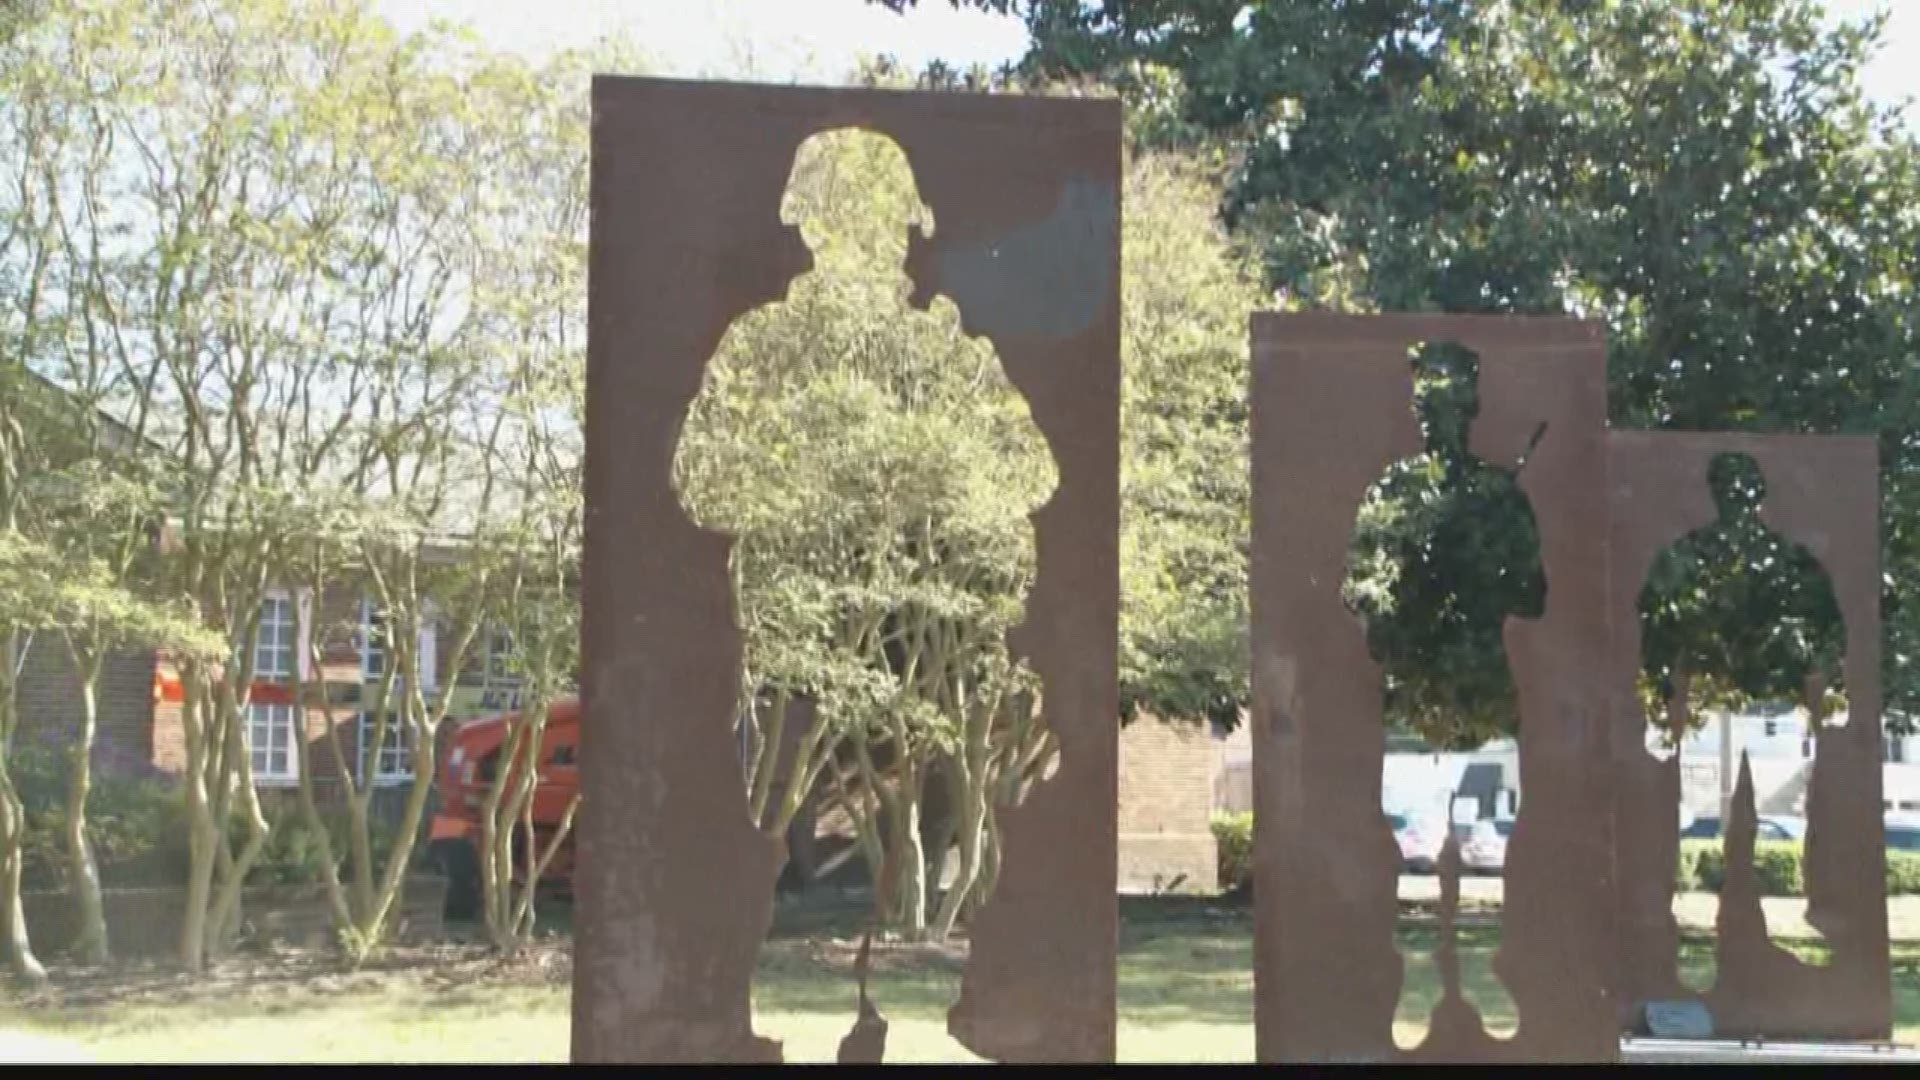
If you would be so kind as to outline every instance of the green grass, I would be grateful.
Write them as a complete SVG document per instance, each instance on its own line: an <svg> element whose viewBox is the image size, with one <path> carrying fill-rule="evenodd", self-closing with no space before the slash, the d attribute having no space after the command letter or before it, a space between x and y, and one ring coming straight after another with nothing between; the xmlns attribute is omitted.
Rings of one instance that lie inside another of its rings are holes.
<svg viewBox="0 0 1920 1080"><path fill-rule="evenodd" d="M568 994L563 978L484 976L425 965L410 969L343 974L320 971L235 985L218 993L184 996L164 977L109 1004L70 1004L57 1008L11 1003L0 1007L0 1030L63 1040L97 1061L329 1061L561 1061L568 1047ZM1253 1056L1251 915L1243 906L1192 900L1124 901L1119 977L1119 1057L1137 1061L1249 1061ZM765 949L755 991L758 1030L784 1042L788 1061L829 1060L853 1018L855 991L851 973L852 924L840 916L788 914ZM957 994L962 962L950 952L923 948L876 948L872 996L890 1019L889 1060L951 1061L971 1059L945 1032L944 1012ZM1408 973L1396 1024L1396 1041L1416 1043L1440 991L1431 958L1433 930L1409 926L1399 935ZM1461 936L1463 973L1468 993L1495 1032L1512 1029L1512 1005L1489 970L1497 931L1475 927ZM1895 1004L1900 1041L1920 1041L1920 943L1895 946ZM1694 974L1710 962L1709 942L1690 938L1681 963Z"/></svg>

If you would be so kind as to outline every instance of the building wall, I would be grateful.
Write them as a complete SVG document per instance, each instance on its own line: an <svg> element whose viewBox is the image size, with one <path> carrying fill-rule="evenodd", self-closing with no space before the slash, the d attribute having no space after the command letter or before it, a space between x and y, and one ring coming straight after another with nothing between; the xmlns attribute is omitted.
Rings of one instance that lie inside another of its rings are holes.
<svg viewBox="0 0 1920 1080"><path fill-rule="evenodd" d="M1253 808L1252 785L1252 757L1250 727L1247 717L1243 714L1238 724L1230 731L1215 729L1213 735L1216 752L1213 786L1213 808L1216 812L1233 813L1251 813Z"/></svg>
<svg viewBox="0 0 1920 1080"><path fill-rule="evenodd" d="M94 763L102 772L133 773L143 771L152 760L154 703L152 690L153 652L131 649L108 654L98 686ZM24 658L18 692L21 722L20 745L65 749L77 735L83 717L79 681L62 638L52 634L36 634Z"/></svg>
<svg viewBox="0 0 1920 1080"><path fill-rule="evenodd" d="M1119 887L1124 892L1147 892L1174 888L1183 892L1212 892L1218 888L1216 846L1210 826L1218 751L1209 726L1205 723L1167 722L1145 714L1122 728L1119 741L1118 813Z"/></svg>
<svg viewBox="0 0 1920 1080"><path fill-rule="evenodd" d="M309 609L308 622L299 636L303 650L310 634L318 637L321 648L321 669L310 677L312 684L325 684L328 705L313 696L299 712L300 735L312 766L317 792L323 800L337 799L343 791L341 757L349 768L359 768L359 715L377 693L379 682L365 680L358 636L362 590L355 582L323 590ZM150 728L151 762L162 771L177 775L186 765L187 758L181 687L177 670L167 658L159 657L151 666L150 680L157 690ZM436 640L433 661L437 686L453 675L446 649ZM262 791L292 790L298 785L295 779L256 778ZM264 681L256 684L255 701L286 691ZM430 752L421 758L428 768L437 756ZM337 734L340 754L335 753L330 728ZM279 796L267 795L267 801L274 802Z"/></svg>

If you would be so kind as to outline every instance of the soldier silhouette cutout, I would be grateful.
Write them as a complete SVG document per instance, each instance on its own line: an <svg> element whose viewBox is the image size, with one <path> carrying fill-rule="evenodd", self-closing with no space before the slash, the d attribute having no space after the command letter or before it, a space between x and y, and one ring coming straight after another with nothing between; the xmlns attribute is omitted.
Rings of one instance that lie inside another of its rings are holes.
<svg viewBox="0 0 1920 1080"><path fill-rule="evenodd" d="M937 296L924 312L908 306L914 283L905 271L909 228L931 236L933 214L920 200L905 153L885 136L846 128L818 134L801 143L780 208L781 221L799 227L813 266L793 280L784 299L751 310L728 326L687 415L673 459L674 487L696 525L730 535L736 619L743 633L743 709L775 681L809 679L806 662L793 663L795 635L809 635L814 657L837 648L833 679L902 679L912 664L901 647L855 656L828 640L845 624L845 607L912 588L959 588L951 576L955 545L979 545L977 565L1001 568L964 586L1018 604L1009 621L1020 619L1038 562L1030 515L1050 498L1059 476L1046 440L988 342L965 336L953 301ZM839 580L852 598L820 601L820 630L789 621L778 628L755 619L743 583L778 579L791 570L790 580ZM868 996L865 974L872 929L860 955L859 1023L839 1050L843 1061L879 1061L887 1025ZM1024 671L999 632L969 649L974 663ZM818 725L837 723L832 691L818 700ZM807 500L808 492L836 493L825 505ZM938 440L949 429L968 442ZM882 318L848 315L865 308Z"/></svg>
<svg viewBox="0 0 1920 1080"><path fill-rule="evenodd" d="M1471 750L1486 742L1489 731L1517 737L1520 719L1517 693L1502 632L1508 617L1539 618L1544 610L1546 586L1533 507L1516 481L1542 431L1516 461L1486 462L1469 452L1469 437L1478 413L1478 359L1458 345L1434 343L1413 352L1414 402L1426 449L1421 455L1393 463L1367 494L1356 524L1344 592L1348 607L1364 622L1370 654L1382 668L1384 712L1437 749ZM1436 1042L1443 1026L1452 1040L1464 1026L1476 1026L1480 1013L1462 999L1449 910L1445 963L1448 986L1430 1032ZM1456 897L1460 864L1450 805L1446 808L1447 849L1438 866L1448 897ZM1413 980L1402 979L1402 1002Z"/></svg>
<svg viewBox="0 0 1920 1080"><path fill-rule="evenodd" d="M1760 512L1766 496L1766 477L1749 455L1728 452L1711 460L1707 479L1717 508L1717 519L1672 543L1655 558L1641 591L1642 663L1661 700L1646 703L1662 728L1663 741L1676 746L1694 724L1692 703L1710 689L1737 686L1763 699L1798 702L1806 711L1803 756L1811 753L1817 727L1826 721L1825 697L1839 678L1844 650L1844 626L1828 573L1807 549L1768 526ZM1728 882L1758 882L1751 862L1757 813L1805 816L1791 801L1791 789L1758 806L1743 750L1718 760L1738 760L1738 785L1722 777L1720 791L1731 793L1720 810ZM1783 964L1791 959L1770 943L1757 895L1723 887L1717 914L1722 956L1766 955ZM1822 909L1809 908L1809 923L1818 937L1826 937ZM1823 846L1807 837L1807 859L1824 858ZM1673 849L1678 853L1678 814L1660 819L1675 831Z"/></svg>

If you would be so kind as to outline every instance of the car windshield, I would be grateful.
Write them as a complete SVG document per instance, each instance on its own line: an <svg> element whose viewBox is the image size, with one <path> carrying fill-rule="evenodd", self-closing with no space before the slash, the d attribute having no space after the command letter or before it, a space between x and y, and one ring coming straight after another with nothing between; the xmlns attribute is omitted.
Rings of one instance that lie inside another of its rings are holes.
<svg viewBox="0 0 1920 1080"><path fill-rule="evenodd" d="M1391 828L1396 831L1401 831L1407 828L1409 821L1408 816L1401 814L1388 814L1387 817Z"/></svg>
<svg viewBox="0 0 1920 1080"><path fill-rule="evenodd" d="M1505 837L1511 836L1515 822L1512 820L1499 820L1494 823L1494 827L1500 836Z"/></svg>

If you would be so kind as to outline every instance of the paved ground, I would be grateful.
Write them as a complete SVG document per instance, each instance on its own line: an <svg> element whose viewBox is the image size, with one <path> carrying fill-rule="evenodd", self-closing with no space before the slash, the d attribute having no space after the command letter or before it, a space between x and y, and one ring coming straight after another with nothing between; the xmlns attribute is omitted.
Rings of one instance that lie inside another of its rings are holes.
<svg viewBox="0 0 1920 1080"><path fill-rule="evenodd" d="M1461 898L1463 903L1499 903L1503 894L1503 881L1500 877L1463 876L1461 880ZM1402 875L1399 880L1399 896L1401 900L1437 903L1440 895L1439 877L1435 875Z"/></svg>

